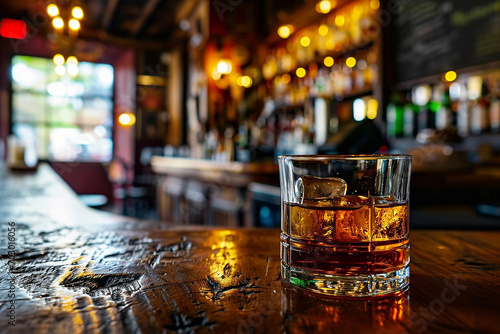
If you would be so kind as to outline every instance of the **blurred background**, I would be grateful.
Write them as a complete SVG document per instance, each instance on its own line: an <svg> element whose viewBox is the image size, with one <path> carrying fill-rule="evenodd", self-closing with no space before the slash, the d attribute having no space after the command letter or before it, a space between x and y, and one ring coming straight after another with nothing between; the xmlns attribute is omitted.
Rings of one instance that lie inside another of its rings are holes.
<svg viewBox="0 0 500 334"><path fill-rule="evenodd" d="M275 159L281 154L317 154L412 153L411 222L413 228L500 228L500 3L495 0L478 1L342 0L185 0L7 0L0 2L0 155L8 165L20 168L47 162L89 206L121 214L179 224L279 227L279 181Z"/></svg>

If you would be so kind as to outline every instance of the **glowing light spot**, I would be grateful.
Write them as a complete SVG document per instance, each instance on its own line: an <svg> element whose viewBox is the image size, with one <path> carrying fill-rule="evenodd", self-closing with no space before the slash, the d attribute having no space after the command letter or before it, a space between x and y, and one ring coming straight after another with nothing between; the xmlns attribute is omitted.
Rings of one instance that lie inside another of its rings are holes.
<svg viewBox="0 0 500 334"><path fill-rule="evenodd" d="M457 73L454 71L449 71L445 73L445 80L449 82L450 82L454 81L457 77Z"/></svg>
<svg viewBox="0 0 500 334"><path fill-rule="evenodd" d="M70 29L75 30L75 31L80 29L80 22L76 19L72 19L69 21L69 25Z"/></svg>
<svg viewBox="0 0 500 334"><path fill-rule="evenodd" d="M318 13L327 14L329 13L334 5L331 1L327 0L322 0L317 3L315 8Z"/></svg>
<svg viewBox="0 0 500 334"><path fill-rule="evenodd" d="M283 25L279 27L277 31L279 36L284 39L288 38L293 32L293 27L290 25Z"/></svg>
<svg viewBox="0 0 500 334"><path fill-rule="evenodd" d="M74 76L78 75L78 73L79 71L77 66L75 65L68 65L67 71L69 75Z"/></svg>
<svg viewBox="0 0 500 334"><path fill-rule="evenodd" d="M69 56L67 60L67 64L71 66L76 66L78 65L78 61L76 57L74 56Z"/></svg>
<svg viewBox="0 0 500 334"><path fill-rule="evenodd" d="M59 15L59 10L57 6L58 5L53 4L49 4L47 7L47 12L50 17L53 17Z"/></svg>
<svg viewBox="0 0 500 334"><path fill-rule="evenodd" d="M370 7L375 10L376 8L377 10L380 6L380 1L378 0L371 0L370 3Z"/></svg>
<svg viewBox="0 0 500 334"><path fill-rule="evenodd" d="M364 118L365 120L366 114L365 103L363 99L355 99L353 103L353 117L355 121L362 121Z"/></svg>
<svg viewBox="0 0 500 334"><path fill-rule="evenodd" d="M309 37L305 36L301 38L300 43L303 47L307 47L309 46L311 42Z"/></svg>
<svg viewBox="0 0 500 334"><path fill-rule="evenodd" d="M329 67L333 66L334 62L334 59L332 57L328 56L324 58L324 65L328 67Z"/></svg>
<svg viewBox="0 0 500 334"><path fill-rule="evenodd" d="M369 99L367 103L367 111L366 115L368 119L375 119L377 116L378 105L378 101L377 100L372 98L373 99Z"/></svg>
<svg viewBox="0 0 500 334"><path fill-rule="evenodd" d="M335 23L338 27L342 27L345 23L345 19L343 15L337 15L335 18Z"/></svg>
<svg viewBox="0 0 500 334"><path fill-rule="evenodd" d="M216 69L218 68L214 68L211 75L213 80L217 80L221 79L221 73Z"/></svg>
<svg viewBox="0 0 500 334"><path fill-rule="evenodd" d="M83 18L84 14L82 8L78 6L74 6L72 10L72 15L74 18L79 20Z"/></svg>
<svg viewBox="0 0 500 334"><path fill-rule="evenodd" d="M118 117L118 121L120 125L125 126L132 126L134 123L135 125L136 118L134 114L130 113L123 113Z"/></svg>
<svg viewBox="0 0 500 334"><path fill-rule="evenodd" d="M52 22L53 27L57 29L59 29L63 28L64 24L64 22L61 17L55 17Z"/></svg>
<svg viewBox="0 0 500 334"><path fill-rule="evenodd" d="M66 69L63 65L59 65L55 67L55 70L56 74L61 76L65 74L66 73Z"/></svg>
<svg viewBox="0 0 500 334"><path fill-rule="evenodd" d="M297 77L302 78L306 75L306 70L304 68L300 67L298 69L297 67L296 73Z"/></svg>
<svg viewBox="0 0 500 334"><path fill-rule="evenodd" d="M282 77L282 81L285 85L286 84L290 83L291 79L291 76L288 74L284 74Z"/></svg>
<svg viewBox="0 0 500 334"><path fill-rule="evenodd" d="M351 68L355 66L356 64L356 59L353 57L348 57L346 60L346 65Z"/></svg>
<svg viewBox="0 0 500 334"><path fill-rule="evenodd" d="M328 25L324 24L323 24L319 26L318 30L318 34L321 36L325 36L327 35L329 30Z"/></svg>
<svg viewBox="0 0 500 334"><path fill-rule="evenodd" d="M240 86L247 88L251 87L251 86L253 82L252 78L250 76L246 76L240 76L237 80L237 84Z"/></svg>
<svg viewBox="0 0 500 334"><path fill-rule="evenodd" d="M217 64L217 70L218 70L220 74L227 74L231 73L232 69L232 65L230 61L226 59L221 59Z"/></svg>
<svg viewBox="0 0 500 334"><path fill-rule="evenodd" d="M55 56L54 54L53 61L55 65L63 65L65 61L64 56L60 54L56 54Z"/></svg>

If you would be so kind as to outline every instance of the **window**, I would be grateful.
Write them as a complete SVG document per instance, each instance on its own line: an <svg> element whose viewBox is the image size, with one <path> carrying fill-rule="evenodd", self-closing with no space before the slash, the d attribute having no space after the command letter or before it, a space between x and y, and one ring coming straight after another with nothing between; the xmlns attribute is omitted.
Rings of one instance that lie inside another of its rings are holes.
<svg viewBox="0 0 500 334"><path fill-rule="evenodd" d="M78 63L78 73L72 77L68 74L60 75L56 74L53 59L25 56L13 56L12 61L12 132L26 143L35 144L37 149L38 158L53 161L86 161L105 162L111 160L113 147L112 137L113 113L113 93L114 73L111 65L82 62Z"/></svg>

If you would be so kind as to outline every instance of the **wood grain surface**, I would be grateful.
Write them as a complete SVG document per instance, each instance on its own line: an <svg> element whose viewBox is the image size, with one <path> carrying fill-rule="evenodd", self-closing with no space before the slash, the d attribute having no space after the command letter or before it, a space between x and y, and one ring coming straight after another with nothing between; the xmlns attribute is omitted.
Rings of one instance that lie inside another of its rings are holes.
<svg viewBox="0 0 500 334"><path fill-rule="evenodd" d="M411 283L408 291L392 298L360 300L333 299L307 293L283 283L280 278L279 231L264 229L217 229L193 226L177 227L159 223L134 220L95 211L84 207L48 166L42 165L37 172L16 174L0 169L0 333L305 333L500 333L500 233L492 231L441 231L419 230L411 231ZM15 243L7 239L9 223L15 222ZM15 326L9 324L10 305L15 305ZM8 253L11 243L15 246L14 253Z"/></svg>

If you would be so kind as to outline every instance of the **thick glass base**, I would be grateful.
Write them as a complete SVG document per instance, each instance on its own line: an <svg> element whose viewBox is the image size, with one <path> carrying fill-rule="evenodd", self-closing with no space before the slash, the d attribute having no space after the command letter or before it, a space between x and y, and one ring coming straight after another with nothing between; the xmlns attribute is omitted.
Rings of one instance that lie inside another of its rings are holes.
<svg viewBox="0 0 500 334"><path fill-rule="evenodd" d="M378 274L357 276L345 276L322 274L316 272L296 268L285 265L282 261L281 268L281 275L284 280L293 285L309 291L332 296L357 298L360 297L382 297L386 295L391 295L404 290L409 286L410 276L409 263L401 269L396 271Z"/></svg>

